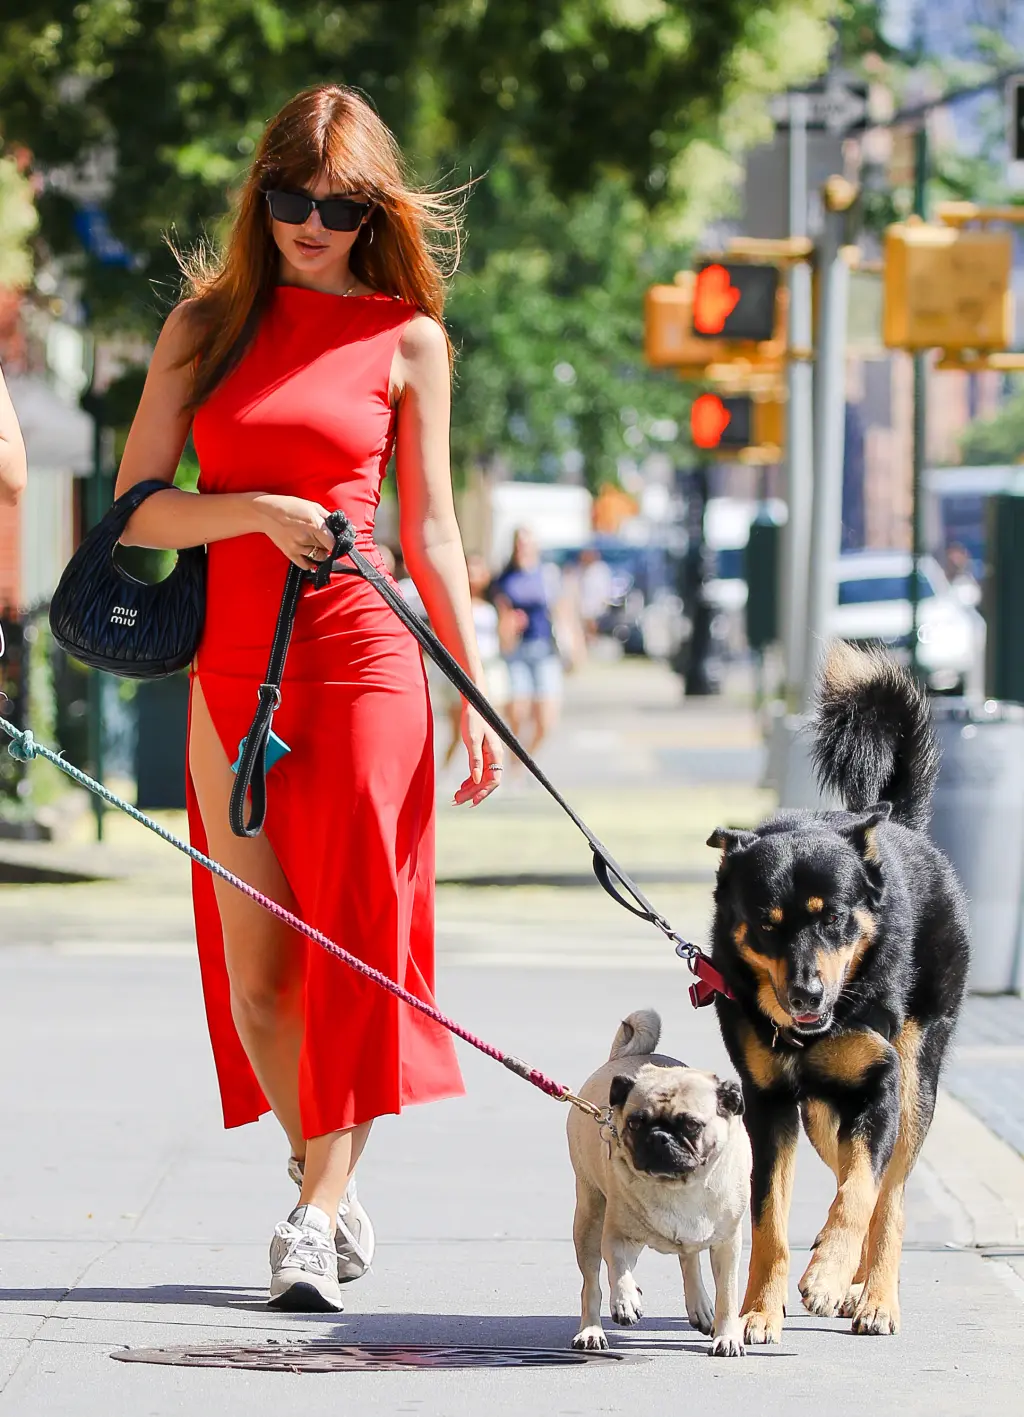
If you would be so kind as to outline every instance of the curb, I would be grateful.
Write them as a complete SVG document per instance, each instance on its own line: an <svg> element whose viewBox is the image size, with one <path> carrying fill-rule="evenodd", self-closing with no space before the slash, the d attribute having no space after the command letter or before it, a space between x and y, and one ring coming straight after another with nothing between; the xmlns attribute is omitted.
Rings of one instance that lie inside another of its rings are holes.
<svg viewBox="0 0 1024 1417"><path fill-rule="evenodd" d="M939 1090L933 1122L920 1157L963 1211L969 1230L968 1244L976 1248L1019 1245L1024 1239L1024 1159L951 1094Z"/></svg>

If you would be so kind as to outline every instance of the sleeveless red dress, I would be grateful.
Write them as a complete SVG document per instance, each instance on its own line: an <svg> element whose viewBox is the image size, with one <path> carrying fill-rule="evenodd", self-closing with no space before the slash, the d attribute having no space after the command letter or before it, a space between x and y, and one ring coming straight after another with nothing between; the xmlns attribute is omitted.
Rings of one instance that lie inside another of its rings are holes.
<svg viewBox="0 0 1024 1417"><path fill-rule="evenodd" d="M321 590L306 589L300 601L274 728L291 750L268 771L265 832L294 894L302 918L425 1001L434 1002L434 774L431 715L419 646L374 590L357 576L337 575ZM371 534L383 477L395 442L395 415L388 402L391 362L414 307L386 296L341 297L298 287L279 286L243 359L196 414L193 431L203 493L260 491L304 497L345 511L357 529L359 549L384 569ZM299 1083L304 1136L314 1137L464 1090L449 1033L299 935L294 936L306 966L306 1014ZM194 668L228 761L233 763L256 708L289 562L267 536L254 533L209 545L206 623ZM192 873L195 919L206 1008L226 1127L242 1125L270 1110L233 1024L220 923L210 874L197 866ZM192 842L208 849L191 779L187 797Z"/></svg>

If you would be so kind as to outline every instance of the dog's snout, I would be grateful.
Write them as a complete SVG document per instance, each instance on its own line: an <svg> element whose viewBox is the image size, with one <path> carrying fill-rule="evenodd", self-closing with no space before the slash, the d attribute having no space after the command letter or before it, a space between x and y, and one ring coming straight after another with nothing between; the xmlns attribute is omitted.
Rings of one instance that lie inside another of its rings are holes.
<svg viewBox="0 0 1024 1417"><path fill-rule="evenodd" d="M824 986L819 974L809 974L794 982L789 991L789 1002L794 1014L804 1014L819 1010L824 997Z"/></svg>

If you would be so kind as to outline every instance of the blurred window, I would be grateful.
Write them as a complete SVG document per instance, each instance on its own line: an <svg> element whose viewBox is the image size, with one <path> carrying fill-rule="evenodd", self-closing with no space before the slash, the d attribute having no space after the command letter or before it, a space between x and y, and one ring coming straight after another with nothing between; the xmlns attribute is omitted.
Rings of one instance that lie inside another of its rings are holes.
<svg viewBox="0 0 1024 1417"><path fill-rule="evenodd" d="M838 605L848 605L898 601L907 601L910 597L911 578L909 574L871 577L841 580L838 586ZM922 600L935 596L935 591L924 572L918 572L919 591L918 598Z"/></svg>

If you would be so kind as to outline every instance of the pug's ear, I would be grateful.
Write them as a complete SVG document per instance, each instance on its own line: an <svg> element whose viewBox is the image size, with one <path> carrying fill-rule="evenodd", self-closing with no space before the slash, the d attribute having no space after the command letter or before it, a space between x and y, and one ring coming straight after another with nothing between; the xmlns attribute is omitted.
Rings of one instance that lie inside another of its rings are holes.
<svg viewBox="0 0 1024 1417"><path fill-rule="evenodd" d="M713 848L722 850L725 858L750 846L757 838L757 832L719 827L709 837L706 844Z"/></svg>
<svg viewBox="0 0 1024 1417"><path fill-rule="evenodd" d="M733 1116L742 1116L744 1109L743 1095L740 1085L735 1081L730 1079L718 1082L717 1093L718 1114L724 1117Z"/></svg>
<svg viewBox="0 0 1024 1417"><path fill-rule="evenodd" d="M613 1077L609 1092L609 1104L614 1109L621 1108L627 1099L634 1085L635 1078L621 1074Z"/></svg>

